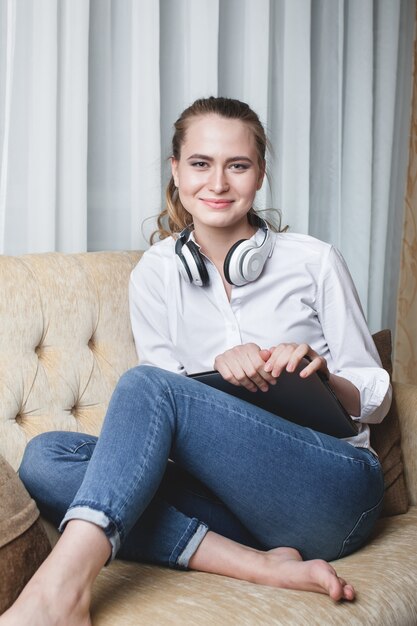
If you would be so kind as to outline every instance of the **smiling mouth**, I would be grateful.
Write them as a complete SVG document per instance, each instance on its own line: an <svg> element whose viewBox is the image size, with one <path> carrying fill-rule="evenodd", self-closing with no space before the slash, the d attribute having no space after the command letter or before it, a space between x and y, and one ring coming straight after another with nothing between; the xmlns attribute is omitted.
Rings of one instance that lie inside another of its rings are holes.
<svg viewBox="0 0 417 626"><path fill-rule="evenodd" d="M210 206L217 208L221 208L229 205L234 201L231 199L216 199L204 198L200 198L201 201Z"/></svg>

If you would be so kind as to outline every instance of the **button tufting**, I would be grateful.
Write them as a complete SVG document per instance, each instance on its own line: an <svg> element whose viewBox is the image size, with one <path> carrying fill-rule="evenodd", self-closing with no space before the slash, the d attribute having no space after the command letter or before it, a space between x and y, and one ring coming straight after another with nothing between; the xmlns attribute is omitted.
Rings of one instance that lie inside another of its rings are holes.
<svg viewBox="0 0 417 626"><path fill-rule="evenodd" d="M35 349L35 352L37 355L39 359L42 355L43 351L43 346L41 345L37 345Z"/></svg>

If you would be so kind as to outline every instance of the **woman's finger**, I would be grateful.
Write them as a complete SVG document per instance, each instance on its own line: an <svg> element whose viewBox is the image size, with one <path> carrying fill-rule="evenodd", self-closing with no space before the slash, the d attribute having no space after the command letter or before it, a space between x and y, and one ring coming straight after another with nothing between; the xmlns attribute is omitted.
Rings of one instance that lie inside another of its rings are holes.
<svg viewBox="0 0 417 626"><path fill-rule="evenodd" d="M277 378L285 368L287 368L290 359L295 349L296 344L280 344L274 351L264 368L266 372L270 372L273 377Z"/></svg>
<svg viewBox="0 0 417 626"><path fill-rule="evenodd" d="M320 372L324 374L328 379L329 375L329 371L327 367L327 360L323 357L317 356L312 359L308 365L300 372L300 376L304 378L309 376L315 372Z"/></svg>

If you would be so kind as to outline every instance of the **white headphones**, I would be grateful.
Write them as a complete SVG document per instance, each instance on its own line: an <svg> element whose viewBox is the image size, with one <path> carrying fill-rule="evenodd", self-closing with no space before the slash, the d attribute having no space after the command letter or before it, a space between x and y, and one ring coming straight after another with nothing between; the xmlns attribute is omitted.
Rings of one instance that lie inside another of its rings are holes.
<svg viewBox="0 0 417 626"><path fill-rule="evenodd" d="M249 282L255 281L260 275L267 259L273 254L273 242L269 228L266 222L258 216L251 216L254 224L263 229L265 236L262 242L258 247L253 240L243 239L236 242L227 253L224 263L224 274L227 281L232 285L241 286ZM201 286L209 285L209 275L203 257L196 243L190 239L191 231L186 227L179 235L175 245L176 262L180 273L186 282Z"/></svg>

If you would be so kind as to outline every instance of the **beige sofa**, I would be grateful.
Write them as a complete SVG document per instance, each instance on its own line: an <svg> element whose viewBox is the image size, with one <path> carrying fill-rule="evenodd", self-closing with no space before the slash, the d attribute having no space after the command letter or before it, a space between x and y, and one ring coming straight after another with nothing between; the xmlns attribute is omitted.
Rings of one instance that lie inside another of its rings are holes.
<svg viewBox="0 0 417 626"><path fill-rule="evenodd" d="M136 355L129 324L127 290L129 274L139 258L138 252L72 254L46 254L0 258L0 455L17 470L27 441L36 434L51 429L75 430L98 433L111 392L123 371L136 364ZM92 610L94 626L123 626L183 624L216 625L289 625L336 624L388 626L411 626L417 624L417 387L396 384L394 407L383 428L376 427L374 437L384 463L387 487L386 513L403 513L381 519L373 538L365 548L337 563L337 571L356 586L358 597L354 603L333 603L327 596L271 588L198 572L180 572L153 566L116 561L102 571L96 584ZM45 548L39 551L44 535L34 506L20 484L11 485L17 478L4 461L0 473L0 581L4 609L7 605L6 591L12 588L15 596L34 566L29 556L39 554L38 561L45 557ZM400 418L407 494L404 486L396 417L396 407ZM386 334L378 339L385 364L389 370L389 339ZM49 537L54 541L57 534L47 525ZM24 538L25 546L19 553L19 544Z"/></svg>

